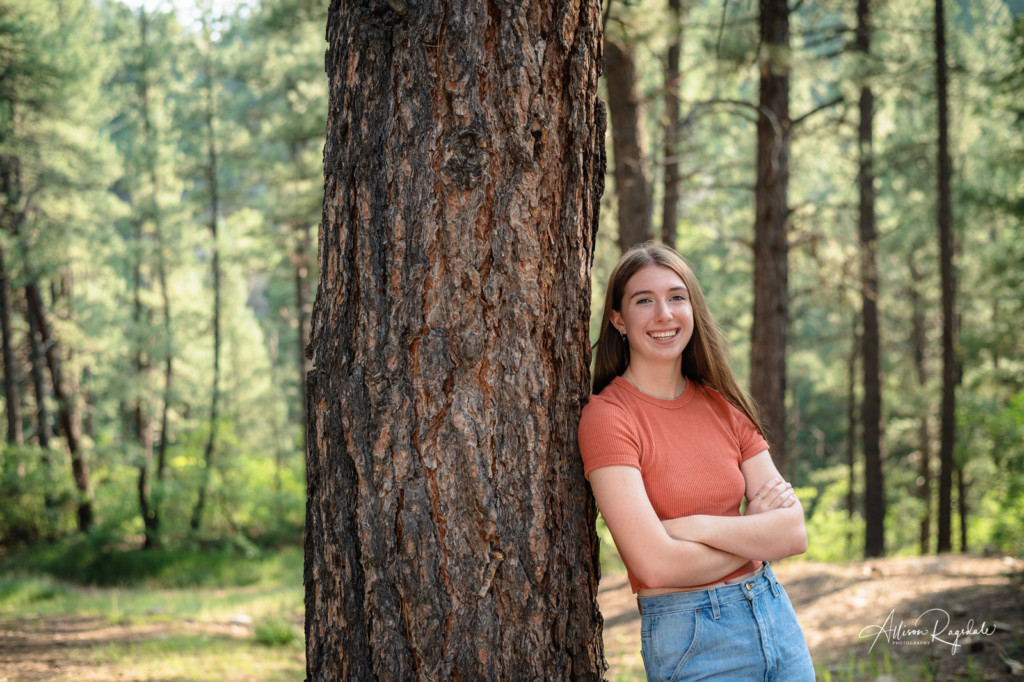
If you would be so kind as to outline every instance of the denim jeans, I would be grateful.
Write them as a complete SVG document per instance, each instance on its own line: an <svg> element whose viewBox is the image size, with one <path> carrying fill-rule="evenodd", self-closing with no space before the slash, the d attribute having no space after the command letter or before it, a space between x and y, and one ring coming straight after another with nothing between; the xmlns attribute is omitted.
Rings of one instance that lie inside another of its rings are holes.
<svg viewBox="0 0 1024 682"><path fill-rule="evenodd" d="M652 682L694 680L814 682L815 674L807 645L788 596L766 563L762 572L740 583L696 591L680 592L640 598L642 611L641 624L642 654L648 680Z"/></svg>

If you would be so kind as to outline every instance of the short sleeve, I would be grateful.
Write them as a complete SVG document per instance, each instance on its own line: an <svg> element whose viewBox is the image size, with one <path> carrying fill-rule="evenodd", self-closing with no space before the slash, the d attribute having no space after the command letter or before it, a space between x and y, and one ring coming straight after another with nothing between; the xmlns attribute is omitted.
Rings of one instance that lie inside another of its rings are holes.
<svg viewBox="0 0 1024 682"><path fill-rule="evenodd" d="M599 396L593 396L583 410L578 429L579 446L584 466L584 473L587 479L593 470L604 467L622 465L640 469L640 443L631 424L628 413L620 406L606 400Z"/></svg>
<svg viewBox="0 0 1024 682"><path fill-rule="evenodd" d="M750 419L740 410L733 405L729 404L735 431L740 448L741 461L745 461L757 454L769 449L769 445L761 433Z"/></svg>

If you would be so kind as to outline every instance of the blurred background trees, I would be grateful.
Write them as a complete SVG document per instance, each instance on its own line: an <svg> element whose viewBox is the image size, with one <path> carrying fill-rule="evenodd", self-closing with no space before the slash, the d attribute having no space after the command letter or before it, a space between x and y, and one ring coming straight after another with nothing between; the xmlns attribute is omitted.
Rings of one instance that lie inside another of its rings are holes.
<svg viewBox="0 0 1024 682"><path fill-rule="evenodd" d="M621 248L652 234L673 242L693 265L733 346L734 365L750 386L751 366L770 386L786 473L806 500L812 558L838 560L874 554L928 552L940 548L1024 552L1024 339L1019 332L1024 313L1024 109L1024 1L950 0L944 6L950 183L941 192L935 1L880 3L841 1L734 3L723 0L607 0L604 99L609 99L608 178L594 265L593 315L599 319L603 283ZM247 3L0 0L0 314L3 348L4 447L0 456L0 543L40 542L89 530L138 547L227 539L262 542L299 537L303 525L306 340L323 184L322 155L328 99L324 60L327 3L319 0L251 0ZM944 311L939 229L940 198L949 199L953 306ZM769 213L773 221L771 267L786 274L754 288L759 229ZM943 324L952 336L952 422L943 423ZM766 360L754 299L770 293L774 346ZM784 98L764 99L765 76L786 79ZM949 509L948 544L937 534L943 509ZM948 486L941 486L941 453L948 452ZM767 30L784 13L789 33ZM782 190L763 178L786 171Z"/></svg>

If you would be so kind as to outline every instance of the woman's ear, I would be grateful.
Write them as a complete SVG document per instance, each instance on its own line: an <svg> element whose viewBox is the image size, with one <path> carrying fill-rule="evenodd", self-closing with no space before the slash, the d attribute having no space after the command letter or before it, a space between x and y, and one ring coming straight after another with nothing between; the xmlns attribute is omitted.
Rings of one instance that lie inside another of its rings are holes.
<svg viewBox="0 0 1024 682"><path fill-rule="evenodd" d="M620 334L625 334L625 326L621 314L617 310L612 310L610 317L610 322Z"/></svg>

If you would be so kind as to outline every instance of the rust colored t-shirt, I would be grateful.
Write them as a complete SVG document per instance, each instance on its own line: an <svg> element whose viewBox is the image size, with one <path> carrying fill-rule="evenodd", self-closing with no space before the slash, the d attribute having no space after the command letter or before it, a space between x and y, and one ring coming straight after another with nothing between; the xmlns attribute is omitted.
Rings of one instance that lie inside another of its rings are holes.
<svg viewBox="0 0 1024 682"><path fill-rule="evenodd" d="M689 381L683 395L673 400L663 400L644 394L621 377L616 377L600 394L592 396L583 410L578 432L580 449L587 478L594 469L621 464L639 469L652 506L660 520L695 515L738 516L741 502L745 494L745 481L739 467L743 461L769 448L767 443L750 419L715 390ZM761 562L752 561L709 585L757 570ZM626 563L633 592L645 587Z"/></svg>

